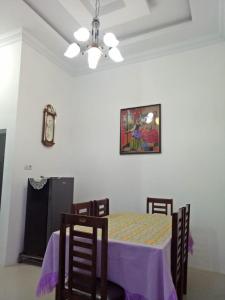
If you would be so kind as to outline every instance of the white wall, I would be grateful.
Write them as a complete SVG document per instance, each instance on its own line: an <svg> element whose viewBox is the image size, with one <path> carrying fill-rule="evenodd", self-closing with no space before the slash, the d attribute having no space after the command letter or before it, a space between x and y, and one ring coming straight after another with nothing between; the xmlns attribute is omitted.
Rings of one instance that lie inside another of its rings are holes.
<svg viewBox="0 0 225 300"><path fill-rule="evenodd" d="M7 129L6 138L4 170L3 179L2 196L2 200L0 212L0 264L4 263L6 251L6 244L8 232L9 213L11 202L12 180L12 170L14 158L15 129L16 125L16 113L18 96L19 74L20 70L21 48L21 44L20 42L2 47L0 45L0 129Z"/></svg>
<svg viewBox="0 0 225 300"><path fill-rule="evenodd" d="M13 168L14 174L12 187L13 189L9 221L7 247L7 254L4 264L12 264L16 262L19 254L23 249L24 228L25 222L26 201L27 181L28 177L51 176L61 177L65 176L74 176L71 164L72 155L71 146L71 118L73 118L73 113L71 110L71 80L68 75L30 47L23 43L22 50L21 71L16 129L16 133L15 150L16 148L15 162ZM52 147L46 147L41 144L43 109L48 104L52 104L57 113L55 135L55 145ZM32 170L28 171L24 170L24 165L32 165Z"/></svg>
<svg viewBox="0 0 225 300"><path fill-rule="evenodd" d="M190 263L196 267L225 273L225 242L224 238L225 218L225 178L224 174L225 166L225 136L224 132L225 126L225 43L212 46L120 68L74 79L73 124L74 129L73 136L74 168L77 180L77 186L75 194L76 201L81 201L108 196L112 211L123 210L135 210L144 212L146 196L157 196L174 197L176 208L187 203L191 203L191 229L195 242L195 253ZM151 104L162 103L162 154L154 155L119 155L119 127L120 109L124 108Z"/></svg>
<svg viewBox="0 0 225 300"><path fill-rule="evenodd" d="M224 155L225 151L225 87L224 83L225 73L225 44L216 45L104 72L72 79L42 56L24 43L22 49L22 59L17 118L15 123L17 105L18 85L20 62L20 44L10 45L6 52L0 49L0 63L6 67L0 69L0 128L7 128L6 158L3 188L3 204L0 215L1 237L0 244L1 262L5 264L15 263L23 245L27 178L38 176L75 176L75 201L81 201L109 196L112 211L127 210L145 211L146 196L173 196L177 208L187 202L191 203L191 228L195 243L195 254L191 261L193 266L225 273L225 242L223 238L225 225L225 179L224 175L225 165ZM162 103L162 155L119 155L119 121L121 108L151 104ZM57 110L56 137L56 145L50 149L41 145L42 113L44 106L49 103ZM25 164L33 165L32 171L24 171ZM5 58L9 54L8 65ZM16 123L16 140L14 139Z"/></svg>

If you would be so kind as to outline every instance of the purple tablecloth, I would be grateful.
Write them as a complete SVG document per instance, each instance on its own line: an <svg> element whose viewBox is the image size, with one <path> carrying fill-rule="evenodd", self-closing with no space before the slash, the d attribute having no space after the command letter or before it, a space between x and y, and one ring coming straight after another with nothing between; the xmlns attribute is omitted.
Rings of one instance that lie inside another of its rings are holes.
<svg viewBox="0 0 225 300"><path fill-rule="evenodd" d="M109 230L117 230L117 226L121 220L125 222L125 238L127 235L127 227L133 235L133 231L140 230L136 235L136 238L143 237L143 228L145 229L144 238L151 242L154 241L154 233L159 231L161 238L165 232L167 232L165 242L157 243L153 246L140 243L133 243L122 240L120 235L121 227L119 227L119 236L113 239L109 239L108 248L108 279L118 284L124 288L126 292L126 300L177 300L176 292L172 280L170 268L170 264L171 232L167 230L171 220L164 216L131 214L133 215L120 214L122 215L111 215L109 222ZM58 264L59 242L59 232L54 232L49 240L43 262L40 279L36 291L37 296L51 292L55 287L58 280ZM189 252L192 253L193 241L190 235L189 240ZM165 226L159 226L162 221ZM69 236L67 236L67 246L69 241ZM148 236L150 231L152 231L152 235ZM132 237L132 241L136 240Z"/></svg>
<svg viewBox="0 0 225 300"><path fill-rule="evenodd" d="M108 250L108 279L122 286L126 292L126 300L177 300L177 298L170 271L170 241L167 242L162 249L143 245L123 243L118 241L109 241ZM58 278L58 258L59 236L59 232L54 232L49 241L43 262L41 275L36 292L37 296L51 292L56 286Z"/></svg>
<svg viewBox="0 0 225 300"><path fill-rule="evenodd" d="M177 300L176 292L172 280L170 269L171 228L171 217L169 216L128 213L109 215L109 232L108 255L108 279L118 284L124 288L126 292L126 300ZM36 292L37 296L41 296L42 294L49 293L57 286L58 278L59 232L54 232L49 240L41 270L41 275ZM193 253L193 240L190 234L189 239L189 252ZM67 246L69 242L69 236L67 236Z"/></svg>

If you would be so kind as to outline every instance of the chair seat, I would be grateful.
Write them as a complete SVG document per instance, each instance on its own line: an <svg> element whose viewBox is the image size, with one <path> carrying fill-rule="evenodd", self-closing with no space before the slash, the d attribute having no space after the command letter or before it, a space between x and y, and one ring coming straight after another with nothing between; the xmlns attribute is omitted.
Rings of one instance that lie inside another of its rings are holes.
<svg viewBox="0 0 225 300"><path fill-rule="evenodd" d="M123 288L117 284L110 281L107 281L107 300L124 300L125 298L125 293ZM96 299L101 300L100 293L100 280L97 280L97 288Z"/></svg>
<svg viewBox="0 0 225 300"><path fill-rule="evenodd" d="M110 281L107 281L107 300L124 300L125 298L125 294L124 289L117 284ZM91 299L91 296L87 294L84 292L78 290L74 290L73 293L74 295L73 299L76 300L76 299L85 300ZM100 279L97 279L96 294L96 300L101 300L100 291ZM86 283L82 283L83 287L85 284ZM67 291L65 291L66 293L67 295Z"/></svg>

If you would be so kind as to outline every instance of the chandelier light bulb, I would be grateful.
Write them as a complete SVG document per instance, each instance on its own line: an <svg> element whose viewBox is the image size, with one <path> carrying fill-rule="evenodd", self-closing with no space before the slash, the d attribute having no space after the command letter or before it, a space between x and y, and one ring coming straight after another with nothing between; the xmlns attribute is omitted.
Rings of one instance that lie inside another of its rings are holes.
<svg viewBox="0 0 225 300"><path fill-rule="evenodd" d="M117 47L119 43L119 42L116 37L113 33L106 33L103 38L103 40L106 46L111 47Z"/></svg>
<svg viewBox="0 0 225 300"><path fill-rule="evenodd" d="M90 33L88 29L84 27L79 28L77 31L74 32L74 36L77 41L84 42L88 41L89 37L90 37Z"/></svg>
<svg viewBox="0 0 225 300"><path fill-rule="evenodd" d="M121 53L118 48L114 47L116 48L111 48L108 53L109 57L115 62L122 62L124 59L122 55L121 54Z"/></svg>
<svg viewBox="0 0 225 300"><path fill-rule="evenodd" d="M69 58L73 58L77 56L80 52L80 47L75 43L71 43L73 44L70 44L64 54L65 57Z"/></svg>
<svg viewBox="0 0 225 300"><path fill-rule="evenodd" d="M87 51L88 55L88 64L90 69L96 69L97 66L101 56L102 55L102 51L97 47L92 47Z"/></svg>

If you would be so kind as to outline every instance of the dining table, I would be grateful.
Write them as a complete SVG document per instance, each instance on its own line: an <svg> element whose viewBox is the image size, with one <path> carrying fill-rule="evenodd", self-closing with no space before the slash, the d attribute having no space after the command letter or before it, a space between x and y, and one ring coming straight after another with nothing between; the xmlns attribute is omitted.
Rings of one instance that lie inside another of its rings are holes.
<svg viewBox="0 0 225 300"><path fill-rule="evenodd" d="M167 215L157 214L145 214L126 212L107 215L108 221L108 280L116 283L125 289L126 300L177 300L177 297L171 274L171 241L172 217ZM44 257L39 281L37 286L36 293L38 297L44 294L52 292L56 287L58 280L59 244L59 238L60 234L57 230L50 237ZM69 244L69 238L68 236L65 243Z"/></svg>

